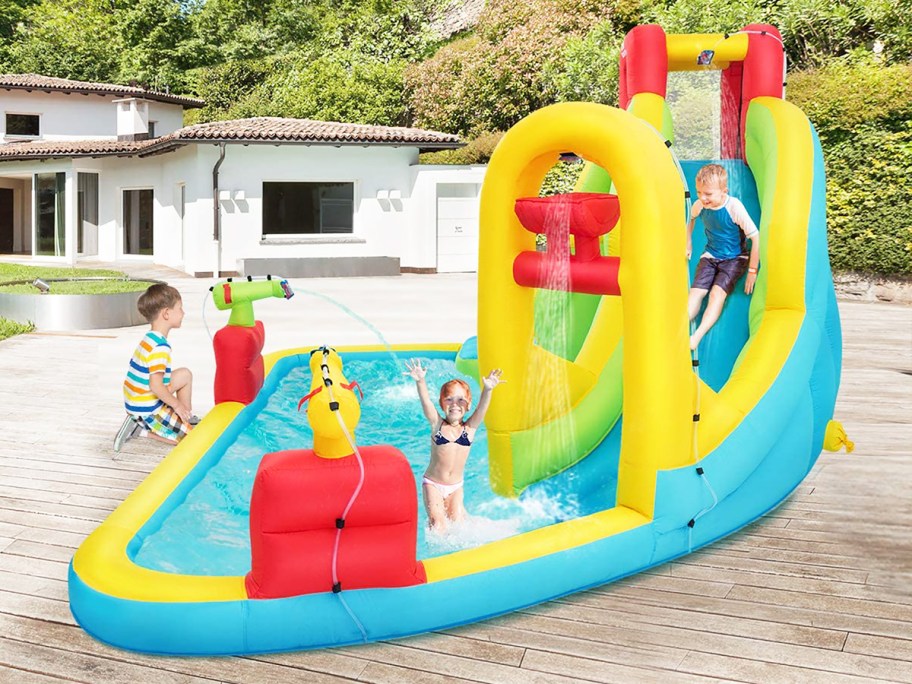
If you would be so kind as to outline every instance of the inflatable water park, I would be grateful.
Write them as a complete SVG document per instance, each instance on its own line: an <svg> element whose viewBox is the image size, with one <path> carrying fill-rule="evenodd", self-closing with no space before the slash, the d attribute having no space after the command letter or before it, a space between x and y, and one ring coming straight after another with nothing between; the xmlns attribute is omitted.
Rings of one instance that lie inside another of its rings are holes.
<svg viewBox="0 0 912 684"><path fill-rule="evenodd" d="M490 160L481 194L477 338L445 344L337 349L302 339L302 347L264 354L265 326L254 315L254 301L296 294L282 278L228 280L212 286L212 300L231 317L215 335L215 407L78 549L69 568L69 601L75 620L92 636L116 647L164 655L243 654L330 647L401 637L478 621L619 579L692 552L740 529L779 505L809 473L822 449L851 448L843 429L832 419L841 370L841 330L827 252L824 167L819 140L807 116L784 99L785 54L780 33L769 25L751 25L733 34L672 35L647 24L628 33L621 52L619 108L580 102L556 104L532 113L506 133ZM429 538L418 485L429 454L428 427L401 361L424 359L431 384L462 376L477 388L481 374L500 367L507 382L498 387L471 452L465 487L468 512L500 525L502 536L450 549ZM691 259L686 259L686 230L698 169L711 160L727 168L729 192L743 202L762 235L759 275L750 297L737 286L717 323L692 354L687 294L704 241L698 222ZM720 70L721 160L678 159L666 87L670 71ZM568 152L586 162L574 193L539 197L545 174ZM534 503L542 510L520 525L511 521Z"/></svg>

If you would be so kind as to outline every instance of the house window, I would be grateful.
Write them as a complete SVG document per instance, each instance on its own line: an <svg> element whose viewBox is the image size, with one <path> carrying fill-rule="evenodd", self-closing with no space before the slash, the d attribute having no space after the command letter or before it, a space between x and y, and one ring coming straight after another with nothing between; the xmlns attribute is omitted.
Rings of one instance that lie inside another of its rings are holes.
<svg viewBox="0 0 912 684"><path fill-rule="evenodd" d="M66 182L66 174L62 172L55 173L44 173L35 175L35 207L37 240L36 255L65 256L66 252L65 230L66 202L65 186Z"/></svg>
<svg viewBox="0 0 912 684"><path fill-rule="evenodd" d="M6 113L6 136L37 137L40 135L40 117L37 115Z"/></svg>
<svg viewBox="0 0 912 684"><path fill-rule="evenodd" d="M354 184L346 182L323 182L319 183L301 182L263 182L263 235L333 234L333 233L353 233Z"/></svg>
<svg viewBox="0 0 912 684"><path fill-rule="evenodd" d="M78 172L77 177L77 255L97 255L98 229L98 209L99 199L98 174Z"/></svg>
<svg viewBox="0 0 912 684"><path fill-rule="evenodd" d="M123 253L129 255L153 255L153 190L149 189L123 190Z"/></svg>
<svg viewBox="0 0 912 684"><path fill-rule="evenodd" d="M156 121L148 121L148 139L152 139L156 137Z"/></svg>

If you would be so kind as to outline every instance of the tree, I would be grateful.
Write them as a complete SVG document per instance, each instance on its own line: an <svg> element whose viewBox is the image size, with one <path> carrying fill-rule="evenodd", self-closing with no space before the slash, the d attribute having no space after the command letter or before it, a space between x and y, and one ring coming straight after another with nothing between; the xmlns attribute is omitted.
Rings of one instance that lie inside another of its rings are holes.
<svg viewBox="0 0 912 684"><path fill-rule="evenodd" d="M623 37L611 22L603 22L583 37L574 37L568 40L560 55L544 67L544 79L546 86L546 94L555 101L588 101L617 106L618 102L619 56Z"/></svg>
<svg viewBox="0 0 912 684"><path fill-rule="evenodd" d="M548 86L554 79L546 74L545 65L560 58L567 43L572 37L581 37L606 16L615 3L610 0L542 0L536 3L524 3L511 0L490 0L482 14L475 34L449 43L428 60L409 69L406 73L407 94L416 125L470 135L484 131L504 130L532 111L552 101Z"/></svg>
<svg viewBox="0 0 912 684"><path fill-rule="evenodd" d="M116 12L117 27L124 43L118 66L118 79L122 82L138 81L150 85L157 90L172 90L180 93L187 89L186 70L196 65L189 20L178 0L137 0Z"/></svg>
<svg viewBox="0 0 912 684"><path fill-rule="evenodd" d="M116 28L111 3L103 0L42 0L29 9L27 20L14 28L12 41L7 50L7 69L15 72L32 73L91 81L113 81L118 73L118 57L124 43Z"/></svg>

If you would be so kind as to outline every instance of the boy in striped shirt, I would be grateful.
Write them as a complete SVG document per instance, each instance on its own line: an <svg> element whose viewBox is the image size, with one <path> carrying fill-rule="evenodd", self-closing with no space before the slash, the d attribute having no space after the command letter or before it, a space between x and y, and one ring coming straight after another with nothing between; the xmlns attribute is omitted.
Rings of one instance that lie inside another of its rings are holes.
<svg viewBox="0 0 912 684"><path fill-rule="evenodd" d="M151 326L138 345L132 356L123 386L125 407L128 414L115 439L114 448L117 452L129 438L148 432L149 436L174 445L185 436L197 421L191 411L192 375L188 368L171 369L171 347L167 339L170 330L181 326L184 315L180 293L174 288L165 284L156 284L149 287L140 297L137 303L138 310Z"/></svg>

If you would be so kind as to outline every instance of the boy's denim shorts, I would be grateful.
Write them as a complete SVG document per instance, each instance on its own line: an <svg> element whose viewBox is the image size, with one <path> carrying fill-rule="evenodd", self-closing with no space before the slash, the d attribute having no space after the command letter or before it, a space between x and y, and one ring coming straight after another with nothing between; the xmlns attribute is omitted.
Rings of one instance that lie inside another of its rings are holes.
<svg viewBox="0 0 912 684"><path fill-rule="evenodd" d="M749 259L744 257L739 257L732 259L717 259L710 257L702 257L698 264L692 287L709 291L714 284L724 290L727 294L731 294L737 283L748 269Z"/></svg>

